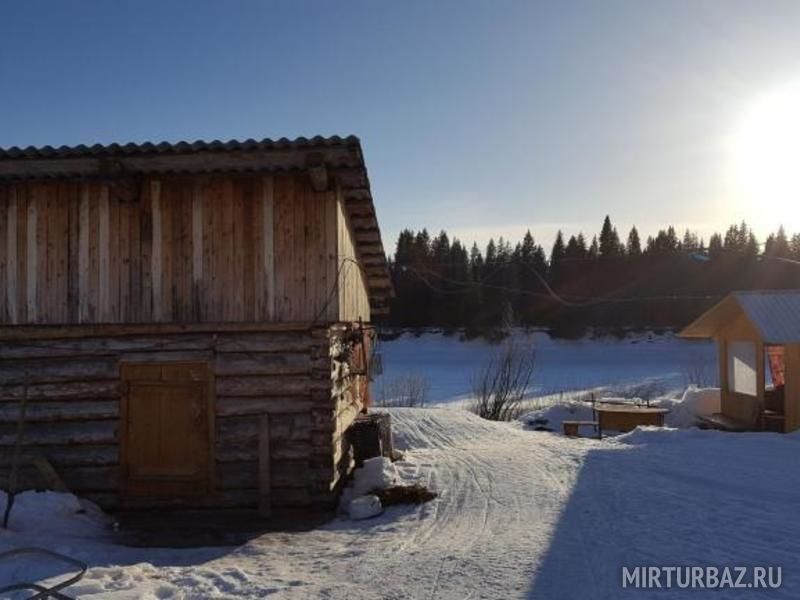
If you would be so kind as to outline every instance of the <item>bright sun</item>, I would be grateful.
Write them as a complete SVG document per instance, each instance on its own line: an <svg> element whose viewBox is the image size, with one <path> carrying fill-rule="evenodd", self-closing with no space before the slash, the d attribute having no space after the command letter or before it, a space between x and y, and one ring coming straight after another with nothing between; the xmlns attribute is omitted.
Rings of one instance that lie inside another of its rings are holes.
<svg viewBox="0 0 800 600"><path fill-rule="evenodd" d="M776 90L759 98L745 113L738 126L735 136L736 176L748 205L745 212L758 215L752 220L773 223L783 223L789 230L800 231L800 84Z"/></svg>

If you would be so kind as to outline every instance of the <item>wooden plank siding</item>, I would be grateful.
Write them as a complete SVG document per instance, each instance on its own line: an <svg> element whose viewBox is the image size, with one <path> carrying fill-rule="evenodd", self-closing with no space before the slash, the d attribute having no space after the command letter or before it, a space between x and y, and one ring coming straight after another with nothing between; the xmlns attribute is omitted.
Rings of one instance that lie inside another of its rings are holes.
<svg viewBox="0 0 800 600"><path fill-rule="evenodd" d="M370 320L363 272L350 260L357 260L352 233L339 193L314 191L306 175L212 175L144 178L126 186L117 181L0 183L0 325L163 323L277 322Z"/></svg>
<svg viewBox="0 0 800 600"><path fill-rule="evenodd" d="M338 274L338 320L351 322L361 320L365 322L370 322L370 309L366 276L359 260L355 246L353 230L340 192L336 193L336 210Z"/></svg>
<svg viewBox="0 0 800 600"><path fill-rule="evenodd" d="M256 508L264 499L265 477L269 477L269 500L274 508L303 505L331 509L334 501L333 431L338 427L334 417L337 405L331 391L328 328L296 329L276 325L256 333L228 331L119 337L85 337L76 339L0 341L0 458L0 478L8 472L21 400L27 395L25 456L44 455L73 492L94 499L109 509L119 506L121 489L120 436L121 403L126 390L120 379L123 364L207 363L214 377L213 439L214 477L212 494L186 501L201 506L238 506ZM46 484L35 470L25 467L22 488L43 488ZM266 422L269 453L264 453Z"/></svg>

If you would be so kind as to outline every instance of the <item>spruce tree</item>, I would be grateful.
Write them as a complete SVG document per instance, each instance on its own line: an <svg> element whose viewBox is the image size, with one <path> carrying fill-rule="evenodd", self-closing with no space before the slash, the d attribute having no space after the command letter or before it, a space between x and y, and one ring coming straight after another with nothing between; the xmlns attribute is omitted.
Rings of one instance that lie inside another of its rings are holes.
<svg viewBox="0 0 800 600"><path fill-rule="evenodd" d="M612 225L609 216L607 215L604 220L599 240L599 255L605 258L618 255L619 251L619 237Z"/></svg>
<svg viewBox="0 0 800 600"><path fill-rule="evenodd" d="M634 257L640 256L642 252L639 234L637 229L634 225L630 231L628 237L626 249L628 255Z"/></svg>

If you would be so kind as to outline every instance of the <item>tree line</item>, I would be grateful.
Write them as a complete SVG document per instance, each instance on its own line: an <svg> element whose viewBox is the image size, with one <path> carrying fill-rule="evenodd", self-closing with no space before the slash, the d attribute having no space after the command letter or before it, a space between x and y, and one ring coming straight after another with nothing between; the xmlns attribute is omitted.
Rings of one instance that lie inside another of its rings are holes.
<svg viewBox="0 0 800 600"><path fill-rule="evenodd" d="M547 326L564 335L579 335L588 327L626 328L633 327L677 328L685 325L732 290L800 287L800 266L773 258L800 260L800 234L788 235L782 226L761 244L746 222L729 226L724 234L714 233L707 242L689 229L680 236L672 225L643 241L635 225L623 239L607 215L598 234L589 240L582 232L566 237L560 230L549 252L528 232L515 244L503 238L491 239L483 250L475 244L469 247L443 231L432 237L427 230L404 230L399 234L390 269L396 295L386 325L413 328L428 327L461 328L478 333L504 325Z"/></svg>

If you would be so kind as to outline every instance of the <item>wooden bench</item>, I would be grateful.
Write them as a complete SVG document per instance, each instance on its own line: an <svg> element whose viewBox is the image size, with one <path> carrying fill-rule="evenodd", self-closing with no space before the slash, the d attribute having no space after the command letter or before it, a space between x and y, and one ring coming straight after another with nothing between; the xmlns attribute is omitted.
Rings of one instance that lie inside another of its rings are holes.
<svg viewBox="0 0 800 600"><path fill-rule="evenodd" d="M563 421L562 423L564 435L570 437L579 437L579 428L582 426L591 426L596 429L597 425L597 421Z"/></svg>
<svg viewBox="0 0 800 600"><path fill-rule="evenodd" d="M744 422L720 413L714 413L710 415L702 415L697 417L701 424L707 428L733 432L751 431L753 427Z"/></svg>

